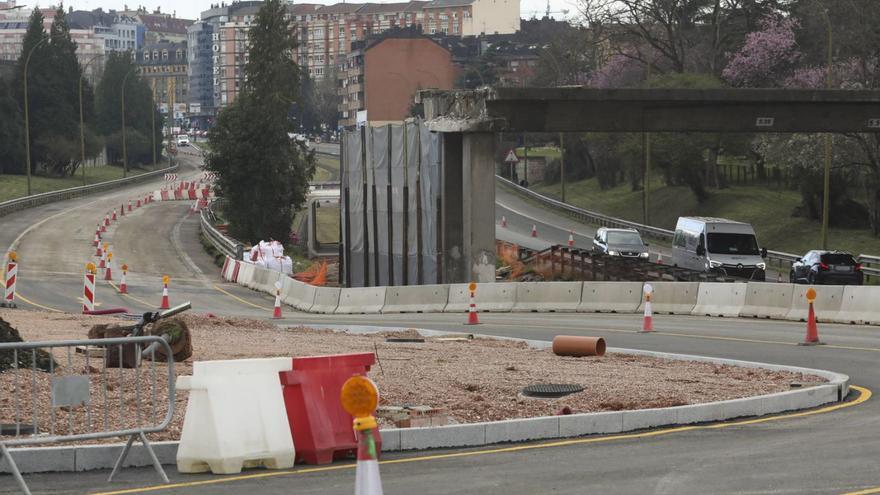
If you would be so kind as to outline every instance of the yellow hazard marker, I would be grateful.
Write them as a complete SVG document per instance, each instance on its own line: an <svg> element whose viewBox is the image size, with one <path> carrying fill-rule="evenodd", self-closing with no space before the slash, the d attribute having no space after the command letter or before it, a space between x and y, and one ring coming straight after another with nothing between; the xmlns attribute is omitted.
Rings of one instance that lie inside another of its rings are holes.
<svg viewBox="0 0 880 495"><path fill-rule="evenodd" d="M811 288L808 288L805 295L808 302L811 303L815 302L817 296L817 292L814 288L810 287Z"/></svg>
<svg viewBox="0 0 880 495"><path fill-rule="evenodd" d="M365 376L353 376L344 383L340 395L342 406L348 413L354 417L353 428L357 433L358 441L355 495L379 495L383 493L378 463L378 455L375 436L378 429L378 425L373 415L378 404L378 390L374 382Z"/></svg>
<svg viewBox="0 0 880 495"><path fill-rule="evenodd" d="M17 254L15 251L11 251L7 253L7 257L9 261L14 263L17 262Z"/></svg>

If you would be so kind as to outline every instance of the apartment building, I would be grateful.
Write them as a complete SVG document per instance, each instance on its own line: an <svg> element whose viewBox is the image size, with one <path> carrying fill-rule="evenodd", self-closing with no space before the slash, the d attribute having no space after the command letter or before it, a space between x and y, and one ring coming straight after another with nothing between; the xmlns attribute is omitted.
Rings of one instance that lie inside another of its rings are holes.
<svg viewBox="0 0 880 495"><path fill-rule="evenodd" d="M173 115L176 120L184 118L188 115L187 47L185 43L163 42L147 44L136 52L136 62L139 74L153 90L154 99L159 103L160 111L167 115Z"/></svg>

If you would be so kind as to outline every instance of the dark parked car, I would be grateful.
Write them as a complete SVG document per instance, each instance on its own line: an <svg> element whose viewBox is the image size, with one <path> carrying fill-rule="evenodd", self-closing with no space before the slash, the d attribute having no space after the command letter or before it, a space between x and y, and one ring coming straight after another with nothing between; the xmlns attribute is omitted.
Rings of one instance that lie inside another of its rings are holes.
<svg viewBox="0 0 880 495"><path fill-rule="evenodd" d="M790 281L796 283L842 285L862 285L864 276L861 266L851 254L838 251L830 251L814 250L809 252L792 264L790 275Z"/></svg>

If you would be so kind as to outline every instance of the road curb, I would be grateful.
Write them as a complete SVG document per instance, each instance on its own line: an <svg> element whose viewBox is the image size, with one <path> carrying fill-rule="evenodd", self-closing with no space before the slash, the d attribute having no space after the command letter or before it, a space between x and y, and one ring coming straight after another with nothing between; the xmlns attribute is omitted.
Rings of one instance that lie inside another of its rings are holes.
<svg viewBox="0 0 880 495"><path fill-rule="evenodd" d="M620 433L659 427L714 422L746 417L754 417L812 408L843 400L849 392L849 377L843 374L817 369L681 354L608 347L607 352L681 360L818 375L830 381L822 385L765 395L717 402L657 409L603 412L529 418L433 427L392 429L382 430L383 452L390 452L444 448L477 447L495 444L578 437L591 435ZM9 449L22 473L69 472L111 468L125 444L20 448ZM177 441L152 442L159 462L169 465L176 464ZM325 325L320 327L339 331L343 329L355 333L411 330L411 328L393 327ZM134 445L125 466L138 467L150 465L149 457L141 445ZM478 336L523 342L535 348L543 349L551 347L552 342L483 335ZM415 329L425 336L448 335L455 332ZM0 464L0 473L8 473L8 464L4 459Z"/></svg>

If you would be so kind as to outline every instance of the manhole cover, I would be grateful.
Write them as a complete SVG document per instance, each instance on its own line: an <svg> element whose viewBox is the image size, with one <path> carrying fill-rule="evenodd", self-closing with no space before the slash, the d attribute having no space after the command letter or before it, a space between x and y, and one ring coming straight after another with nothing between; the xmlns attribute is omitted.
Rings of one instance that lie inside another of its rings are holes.
<svg viewBox="0 0 880 495"><path fill-rule="evenodd" d="M529 397L550 398L556 398L579 392L583 390L583 387L573 384L536 384L525 387L522 391L522 394Z"/></svg>

